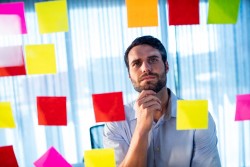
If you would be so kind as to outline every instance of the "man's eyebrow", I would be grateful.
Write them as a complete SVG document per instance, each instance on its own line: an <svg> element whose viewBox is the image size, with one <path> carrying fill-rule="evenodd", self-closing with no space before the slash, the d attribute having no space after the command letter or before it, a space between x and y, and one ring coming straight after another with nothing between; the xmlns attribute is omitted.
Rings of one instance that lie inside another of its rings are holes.
<svg viewBox="0 0 250 167"><path fill-rule="evenodd" d="M136 62L139 62L141 60L139 59L136 59L132 60L130 64L132 64Z"/></svg>
<svg viewBox="0 0 250 167"><path fill-rule="evenodd" d="M150 56L147 58L160 58L160 56L154 55Z"/></svg>
<svg viewBox="0 0 250 167"><path fill-rule="evenodd" d="M161 57L156 55L152 55L152 56L147 57L147 59L154 58L159 58L160 60ZM142 59L139 58L137 59L132 60L130 64L132 64L136 62L138 62Z"/></svg>

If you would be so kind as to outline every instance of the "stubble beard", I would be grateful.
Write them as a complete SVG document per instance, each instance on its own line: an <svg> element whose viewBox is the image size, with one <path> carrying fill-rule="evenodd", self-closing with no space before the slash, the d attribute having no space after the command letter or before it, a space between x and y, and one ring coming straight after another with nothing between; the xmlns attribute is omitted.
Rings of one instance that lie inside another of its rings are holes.
<svg viewBox="0 0 250 167"><path fill-rule="evenodd" d="M164 72L159 75L160 74L157 74L153 73L148 75L153 75L157 77L158 79L159 80L155 83L151 81L147 81L144 85L140 85L140 81L137 82L132 79L131 80L132 83L135 90L140 93L141 92L144 90L151 90L157 93L164 87L166 86L167 79L166 74L165 72Z"/></svg>

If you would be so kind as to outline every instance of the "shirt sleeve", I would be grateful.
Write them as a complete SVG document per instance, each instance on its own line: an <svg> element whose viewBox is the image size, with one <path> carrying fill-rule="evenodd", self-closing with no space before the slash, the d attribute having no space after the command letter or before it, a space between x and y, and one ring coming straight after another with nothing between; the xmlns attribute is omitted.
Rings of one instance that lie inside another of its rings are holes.
<svg viewBox="0 0 250 167"><path fill-rule="evenodd" d="M116 165L118 166L123 160L124 159L129 147L129 143L130 143L128 139L128 134L126 134L126 129L124 129L124 123L122 122L113 122L109 123L106 123L104 128L103 137L103 142L104 148L113 148L115 152Z"/></svg>
<svg viewBox="0 0 250 167"><path fill-rule="evenodd" d="M217 141L216 131L216 127L214 121L212 117L209 112L209 125L208 129L204 130L196 130L194 133L194 145L193 156L191 164L192 167L221 167L221 164L218 152L217 145L218 139Z"/></svg>

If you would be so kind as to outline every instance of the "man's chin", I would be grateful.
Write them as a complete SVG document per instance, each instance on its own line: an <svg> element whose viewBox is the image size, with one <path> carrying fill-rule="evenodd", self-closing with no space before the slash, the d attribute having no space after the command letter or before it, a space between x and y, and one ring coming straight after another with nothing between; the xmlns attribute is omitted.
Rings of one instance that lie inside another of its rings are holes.
<svg viewBox="0 0 250 167"><path fill-rule="evenodd" d="M142 92L144 90L151 90L155 91L155 86L151 85L145 85L147 86L134 87L134 89L138 92Z"/></svg>

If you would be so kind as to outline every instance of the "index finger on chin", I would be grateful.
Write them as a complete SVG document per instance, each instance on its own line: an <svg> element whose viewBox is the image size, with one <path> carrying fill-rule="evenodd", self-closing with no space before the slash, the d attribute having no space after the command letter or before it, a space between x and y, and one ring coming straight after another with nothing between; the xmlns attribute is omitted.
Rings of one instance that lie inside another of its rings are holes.
<svg viewBox="0 0 250 167"><path fill-rule="evenodd" d="M143 90L139 95L138 100L139 100L149 95L154 95L157 93L151 90Z"/></svg>

